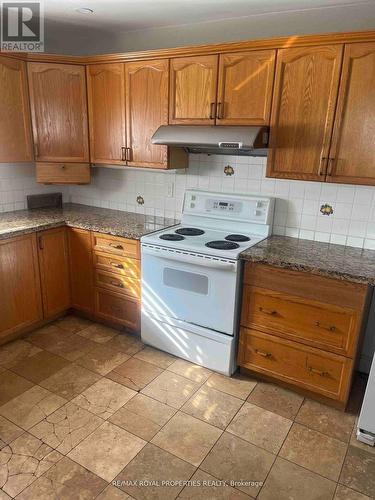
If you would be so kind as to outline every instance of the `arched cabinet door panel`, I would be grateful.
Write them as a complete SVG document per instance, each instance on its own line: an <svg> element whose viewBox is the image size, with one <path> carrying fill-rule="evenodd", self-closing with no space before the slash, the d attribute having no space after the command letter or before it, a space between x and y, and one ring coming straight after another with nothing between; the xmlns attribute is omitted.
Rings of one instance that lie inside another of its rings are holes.
<svg viewBox="0 0 375 500"><path fill-rule="evenodd" d="M312 180L324 180L327 172L329 151L338 90L343 49L342 45L321 46L283 49L278 51L271 119L270 142L267 169L267 175L271 177Z"/></svg>
<svg viewBox="0 0 375 500"><path fill-rule="evenodd" d="M345 183L375 185L375 152L374 148L375 126L375 41L366 43L355 43L346 45L344 51L343 67L338 100L334 131L331 148L327 181Z"/></svg>
<svg viewBox="0 0 375 500"><path fill-rule="evenodd" d="M217 125L268 125L271 106L276 50L265 50L263 51L252 51L240 53L221 54L219 61L219 77L216 120Z"/></svg>
<svg viewBox="0 0 375 500"><path fill-rule="evenodd" d="M169 124L195 124L206 125L215 123L216 107L217 74L218 70L218 55L175 58L170 60L170 96L169 119Z"/></svg>
<svg viewBox="0 0 375 500"><path fill-rule="evenodd" d="M168 124L168 80L169 60L142 61L125 64L126 83L126 107L127 141L127 165L157 168L168 168L168 151L166 146L152 145L151 139L156 130L162 125Z"/></svg>
<svg viewBox="0 0 375 500"><path fill-rule="evenodd" d="M0 162L29 162L33 160L33 154L28 90L27 85L27 76L26 65L23 61L3 56L0 56Z"/></svg>
<svg viewBox="0 0 375 500"><path fill-rule="evenodd" d="M53 63L28 63L28 73L35 153L36 161L57 162L89 162L89 157L86 88L85 67L80 65L57 64Z"/></svg>
<svg viewBox="0 0 375 500"><path fill-rule="evenodd" d="M126 164L125 157L126 150L125 123L125 75L123 62L122 63L108 64L91 65L87 67L87 84L89 119L90 143L90 157L92 163L106 164L117 164L122 165Z"/></svg>

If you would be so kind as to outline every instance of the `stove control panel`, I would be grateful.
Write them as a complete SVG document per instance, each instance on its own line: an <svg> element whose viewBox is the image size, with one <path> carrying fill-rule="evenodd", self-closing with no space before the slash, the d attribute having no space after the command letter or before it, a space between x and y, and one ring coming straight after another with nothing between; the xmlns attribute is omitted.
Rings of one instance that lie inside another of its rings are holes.
<svg viewBox="0 0 375 500"><path fill-rule="evenodd" d="M193 190L188 190L185 194L183 213L189 215L209 217L217 219L223 219L248 223L264 224L265 225L270 224L273 212L274 199L258 195L253 195L212 193L203 191Z"/></svg>

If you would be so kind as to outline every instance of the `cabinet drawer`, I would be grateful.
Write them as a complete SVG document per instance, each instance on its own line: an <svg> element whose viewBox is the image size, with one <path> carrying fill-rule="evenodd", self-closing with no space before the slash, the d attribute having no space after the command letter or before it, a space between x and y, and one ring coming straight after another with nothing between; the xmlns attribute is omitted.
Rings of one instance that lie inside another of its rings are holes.
<svg viewBox="0 0 375 500"><path fill-rule="evenodd" d="M252 287L245 285L241 322L243 326L252 327L273 334L349 356L353 356L356 335L359 328L359 322L358 313L354 310L303 298L267 289Z"/></svg>
<svg viewBox="0 0 375 500"><path fill-rule="evenodd" d="M97 288L95 290L95 313L98 317L121 324L133 330L138 330L140 325L140 317L139 302L135 299L101 289Z"/></svg>
<svg viewBox="0 0 375 500"><path fill-rule="evenodd" d="M93 245L95 250L111 254L125 257L129 257L139 259L139 243L137 240L133 240L124 238L115 237L99 233L93 233Z"/></svg>
<svg viewBox="0 0 375 500"><path fill-rule="evenodd" d="M253 371L261 373L298 386L336 400L346 402L349 393L351 376L354 361L338 355L328 353L297 343L245 328L241 328L240 334L239 365Z"/></svg>
<svg viewBox="0 0 375 500"><path fill-rule="evenodd" d="M140 280L131 278L127 276L123 276L103 271L96 270L95 276L96 278L96 286L105 288L113 291L119 293L133 297L139 300L140 296Z"/></svg>
<svg viewBox="0 0 375 500"><path fill-rule="evenodd" d="M38 163L36 165L36 179L38 183L51 184L89 184L91 179L90 168L89 164L81 163Z"/></svg>
<svg viewBox="0 0 375 500"><path fill-rule="evenodd" d="M125 276L128 276L136 279L140 279L140 261L132 258L126 257L119 257L119 256L95 252L94 255L94 264L97 269Z"/></svg>

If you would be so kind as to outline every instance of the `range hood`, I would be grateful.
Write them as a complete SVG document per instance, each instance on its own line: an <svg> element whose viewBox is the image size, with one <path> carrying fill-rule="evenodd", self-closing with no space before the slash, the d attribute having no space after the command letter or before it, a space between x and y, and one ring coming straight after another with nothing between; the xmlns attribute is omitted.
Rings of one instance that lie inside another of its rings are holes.
<svg viewBox="0 0 375 500"><path fill-rule="evenodd" d="M163 125L158 128L151 140L152 144L184 148L191 153L200 153L228 155L255 156L266 156L267 152L268 135L268 131L267 127L253 126L207 126Z"/></svg>

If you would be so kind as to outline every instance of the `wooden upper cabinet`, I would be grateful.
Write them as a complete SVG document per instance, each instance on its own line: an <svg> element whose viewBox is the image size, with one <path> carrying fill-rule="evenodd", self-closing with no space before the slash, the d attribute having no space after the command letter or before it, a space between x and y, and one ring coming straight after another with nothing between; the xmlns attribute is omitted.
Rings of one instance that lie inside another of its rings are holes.
<svg viewBox="0 0 375 500"><path fill-rule="evenodd" d="M67 234L66 227L59 228L38 232L39 260L43 302L44 318L52 317L70 308L69 256Z"/></svg>
<svg viewBox="0 0 375 500"><path fill-rule="evenodd" d="M219 62L219 76L217 106L217 118L216 123L220 125L268 125L271 106L275 64L275 50L266 50L264 51L253 51L241 53L233 53L220 55Z"/></svg>
<svg viewBox="0 0 375 500"><path fill-rule="evenodd" d="M0 162L28 162L33 160L33 155L31 133L31 127L27 81L26 65L25 62L0 55Z"/></svg>
<svg viewBox="0 0 375 500"><path fill-rule="evenodd" d="M169 124L198 124L203 125L215 123L216 98L218 63L218 55L175 58L170 60L170 91Z"/></svg>
<svg viewBox="0 0 375 500"><path fill-rule="evenodd" d="M328 155L330 144L338 89L343 48L342 45L324 46L282 49L278 52L271 119L270 146L268 158L267 175L273 177L312 180L323 180L328 166Z"/></svg>
<svg viewBox="0 0 375 500"><path fill-rule="evenodd" d="M159 126L168 124L168 77L169 61L163 60L143 61L125 64L126 84L126 119L127 141L127 164L131 166L138 166L158 168L166 168L168 164L167 146L151 145L151 137Z"/></svg>
<svg viewBox="0 0 375 500"><path fill-rule="evenodd" d="M1 289L0 312L0 342L17 331L28 327L42 319L42 307L36 238L35 234L30 234L0 241L0 283Z"/></svg>
<svg viewBox="0 0 375 500"><path fill-rule="evenodd" d="M120 63L108 64L92 65L87 67L87 82L88 98L89 120L90 144L90 155L92 163L100 163L125 164L125 149L126 145L125 128L125 85L124 64Z"/></svg>
<svg viewBox="0 0 375 500"><path fill-rule="evenodd" d="M375 125L375 42L363 43L349 44L345 46L341 81L338 100L334 130L331 147L327 181L332 182L375 185L375 151L374 147Z"/></svg>
<svg viewBox="0 0 375 500"><path fill-rule="evenodd" d="M36 160L51 162L89 162L87 111L86 88L85 70L84 66L52 63L28 63L29 86Z"/></svg>

